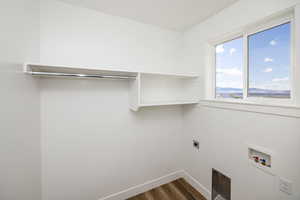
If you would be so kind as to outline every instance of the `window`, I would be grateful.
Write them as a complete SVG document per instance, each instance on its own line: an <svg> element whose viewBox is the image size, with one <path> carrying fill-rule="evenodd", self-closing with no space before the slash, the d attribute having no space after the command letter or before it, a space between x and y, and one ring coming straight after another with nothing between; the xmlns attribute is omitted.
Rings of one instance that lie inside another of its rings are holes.
<svg viewBox="0 0 300 200"><path fill-rule="evenodd" d="M291 98L290 84L291 54L290 50L291 48L291 23L289 22L255 34L248 36L248 43L249 65L248 63L249 71L249 83L248 96L253 97Z"/></svg>
<svg viewBox="0 0 300 200"><path fill-rule="evenodd" d="M215 44L214 62L215 66L215 98L264 100L265 99L276 101L291 100L292 96L292 80L291 76L292 68L292 21L291 17L287 17L267 25L263 28L257 29L253 32L247 32L241 33L239 37L235 37L229 40Z"/></svg>
<svg viewBox="0 0 300 200"><path fill-rule="evenodd" d="M243 66L243 54L242 50L243 48L243 38L238 38L233 40L216 46L216 61L215 59L216 67L216 98L235 98L239 99L243 98L243 80L242 76Z"/></svg>

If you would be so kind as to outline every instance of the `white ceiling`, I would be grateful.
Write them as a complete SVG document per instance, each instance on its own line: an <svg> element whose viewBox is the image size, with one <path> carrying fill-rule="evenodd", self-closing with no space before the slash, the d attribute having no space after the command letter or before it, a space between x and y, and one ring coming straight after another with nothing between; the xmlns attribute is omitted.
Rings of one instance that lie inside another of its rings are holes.
<svg viewBox="0 0 300 200"><path fill-rule="evenodd" d="M228 6L237 1L238 0L61 0L68 3L75 4L80 6L97 10L107 14L124 17L138 21L143 23L156 25L165 28L180 31L184 30L202 21Z"/></svg>

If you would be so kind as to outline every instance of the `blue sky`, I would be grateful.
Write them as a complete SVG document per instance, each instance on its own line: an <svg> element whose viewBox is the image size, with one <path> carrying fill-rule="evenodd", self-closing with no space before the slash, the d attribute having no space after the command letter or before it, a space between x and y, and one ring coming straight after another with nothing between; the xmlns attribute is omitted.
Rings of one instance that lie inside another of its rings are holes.
<svg viewBox="0 0 300 200"><path fill-rule="evenodd" d="M278 90L289 90L290 88L289 82L290 64L290 39L291 27L290 22L249 36L248 42L249 64L249 88L256 88ZM216 47L216 66L217 74L216 81L217 87L239 88L243 87L242 73L243 69L243 38L237 38L237 39L221 44Z"/></svg>

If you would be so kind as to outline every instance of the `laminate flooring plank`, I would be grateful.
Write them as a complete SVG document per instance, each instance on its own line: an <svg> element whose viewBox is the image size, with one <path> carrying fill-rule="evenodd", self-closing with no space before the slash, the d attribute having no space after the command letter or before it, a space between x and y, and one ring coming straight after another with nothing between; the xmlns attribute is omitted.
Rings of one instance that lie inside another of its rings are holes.
<svg viewBox="0 0 300 200"><path fill-rule="evenodd" d="M128 199L126 200L206 200L204 196L194 188L182 178L181 178L172 182L153 189L143 193L135 196Z"/></svg>
<svg viewBox="0 0 300 200"><path fill-rule="evenodd" d="M168 184L174 193L175 195L176 193L176 197L181 200L190 200L188 199L187 199L185 195L175 186L174 182L170 182L172 183Z"/></svg>
<svg viewBox="0 0 300 200"><path fill-rule="evenodd" d="M197 200L206 200L206 198L199 192L188 183L182 178L181 178L177 180L175 180L179 183Z"/></svg>
<svg viewBox="0 0 300 200"><path fill-rule="evenodd" d="M149 192L146 192L144 193L147 200L155 200L155 199L152 194L148 191Z"/></svg>
<svg viewBox="0 0 300 200"><path fill-rule="evenodd" d="M172 200L181 200L172 189L169 184L164 184L166 185L161 186L162 188L168 195Z"/></svg>
<svg viewBox="0 0 300 200"><path fill-rule="evenodd" d="M174 181L173 183L176 188L183 194L181 195L184 195L187 200L198 200L194 198L192 194L191 195L187 189L186 191L186 188L178 181Z"/></svg>

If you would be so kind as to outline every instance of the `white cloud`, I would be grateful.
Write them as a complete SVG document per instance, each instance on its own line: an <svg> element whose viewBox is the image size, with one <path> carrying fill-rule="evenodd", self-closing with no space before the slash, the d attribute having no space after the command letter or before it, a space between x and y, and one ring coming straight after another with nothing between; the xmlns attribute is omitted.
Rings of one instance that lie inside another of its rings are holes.
<svg viewBox="0 0 300 200"><path fill-rule="evenodd" d="M221 69L217 69L217 87L232 88L241 88L243 87L242 72L239 68L223 68Z"/></svg>
<svg viewBox="0 0 300 200"><path fill-rule="evenodd" d="M290 90L290 86L289 77L283 77L281 78L275 78L271 80L273 81L264 82L266 83L256 84L254 87L256 88L272 90Z"/></svg>
<svg viewBox="0 0 300 200"><path fill-rule="evenodd" d="M225 75L236 76L240 76L242 75L242 71L240 69L236 68L228 68L226 69L217 69L217 73L223 74Z"/></svg>
<svg viewBox="0 0 300 200"><path fill-rule="evenodd" d="M231 47L230 52L231 55L237 51L235 48L232 48Z"/></svg>
<svg viewBox="0 0 300 200"><path fill-rule="evenodd" d="M216 53L223 53L225 50L223 45L220 45L216 46Z"/></svg>
<svg viewBox="0 0 300 200"><path fill-rule="evenodd" d="M290 86L288 82L281 83L277 82L270 82L272 83L267 83L260 85L253 86L256 88L264 89L269 90L290 90Z"/></svg>
<svg viewBox="0 0 300 200"><path fill-rule="evenodd" d="M272 79L272 82L282 82L289 81L289 77L284 77L282 78L276 78Z"/></svg>
<svg viewBox="0 0 300 200"><path fill-rule="evenodd" d="M267 68L262 72L268 73L273 71L273 69L271 68Z"/></svg>
<svg viewBox="0 0 300 200"><path fill-rule="evenodd" d="M273 46L277 45L277 41L275 40L271 40L270 43L271 46Z"/></svg>
<svg viewBox="0 0 300 200"><path fill-rule="evenodd" d="M274 60L272 58L266 57L264 60L264 62L273 62Z"/></svg>
<svg viewBox="0 0 300 200"><path fill-rule="evenodd" d="M217 83L217 87L224 88L237 88L241 89L243 88L243 84L242 80L228 81L230 80L221 80L223 81L218 81Z"/></svg>

